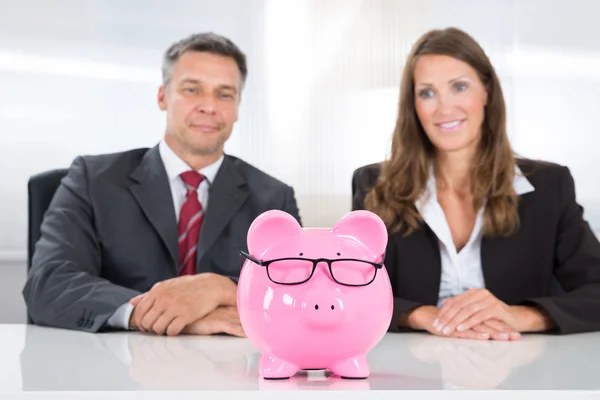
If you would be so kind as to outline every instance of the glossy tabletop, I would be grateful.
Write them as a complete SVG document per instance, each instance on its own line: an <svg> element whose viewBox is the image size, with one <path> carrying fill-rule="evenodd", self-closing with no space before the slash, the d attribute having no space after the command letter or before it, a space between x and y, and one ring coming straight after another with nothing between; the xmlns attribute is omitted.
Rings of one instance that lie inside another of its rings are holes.
<svg viewBox="0 0 600 400"><path fill-rule="evenodd" d="M225 336L200 337L196 336L162 337L136 332L120 332L93 334L28 325L0 325L0 392L45 391L216 390L285 390L289 389L348 390L385 390L500 389L532 389L549 390L562 389L595 390L600 388L600 333L582 334L566 336L524 335L520 342L476 341L442 338L416 333L388 334L368 355L372 375L366 380L343 380L322 371L304 372L287 381L264 381L258 377L258 353L249 340Z"/></svg>

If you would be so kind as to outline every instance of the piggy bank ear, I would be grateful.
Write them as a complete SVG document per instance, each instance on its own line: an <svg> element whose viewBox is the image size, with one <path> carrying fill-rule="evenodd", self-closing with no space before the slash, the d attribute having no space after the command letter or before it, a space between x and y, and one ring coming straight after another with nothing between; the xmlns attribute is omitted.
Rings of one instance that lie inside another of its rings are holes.
<svg viewBox="0 0 600 400"><path fill-rule="evenodd" d="M382 220L375 214L369 211L363 210L348 213L332 228L331 232L338 235L349 236L354 238L362 243L376 255L382 255L385 251L387 245L388 235L386 227Z"/></svg>
<svg viewBox="0 0 600 400"><path fill-rule="evenodd" d="M267 249L282 241L294 236L298 236L302 234L303 230L297 220L288 213L278 210L271 210L263 213L255 219L249 229L247 237L248 250L252 256L260 258Z"/></svg>

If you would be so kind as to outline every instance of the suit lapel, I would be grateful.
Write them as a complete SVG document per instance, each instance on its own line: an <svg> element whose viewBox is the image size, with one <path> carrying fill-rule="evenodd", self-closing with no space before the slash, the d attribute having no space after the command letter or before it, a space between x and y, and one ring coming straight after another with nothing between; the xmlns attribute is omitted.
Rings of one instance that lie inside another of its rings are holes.
<svg viewBox="0 0 600 400"><path fill-rule="evenodd" d="M531 215L533 204L532 205L533 193L529 193L519 196L519 210L520 226L517 232L510 237L492 238L483 237L481 245L481 259L482 269L485 285L487 289L500 299L504 301L510 301L514 295L513 286L511 282L510 271L514 266L512 265L518 258L515 254L515 249L520 249L528 243L528 236L531 231L528 227L529 220L525 217Z"/></svg>
<svg viewBox="0 0 600 400"><path fill-rule="evenodd" d="M177 257L178 253L177 244L178 231L176 217L174 210L173 201L168 178L157 146L147 152L138 167L129 177L135 182L130 186L130 190L150 223L162 240L172 260L171 268L177 273Z"/></svg>
<svg viewBox="0 0 600 400"><path fill-rule="evenodd" d="M244 179L236 170L230 158L226 155L210 189L208 203L208 207L202 225L198 247L197 264L197 270L200 270L199 265L201 260L208 250L216 241L219 236L235 214L248 197L248 193L243 187L246 183Z"/></svg>
<svg viewBox="0 0 600 400"><path fill-rule="evenodd" d="M422 223L422 229L414 233L415 239L413 244L408 245L414 249L420 249L417 253L419 258L416 264L420 266L409 273L415 274L415 287L419 287L419 294L421 301L425 304L436 305L439 298L439 294L441 278L441 259L439 243L439 239L429 225Z"/></svg>
<svg viewBox="0 0 600 400"><path fill-rule="evenodd" d="M508 238L495 238L491 239L483 236L481 246L481 256L482 270L486 289L500 299L505 299L505 292L509 289L505 283L506 278L506 269L502 267L507 264L507 251L510 252L510 244L507 244Z"/></svg>

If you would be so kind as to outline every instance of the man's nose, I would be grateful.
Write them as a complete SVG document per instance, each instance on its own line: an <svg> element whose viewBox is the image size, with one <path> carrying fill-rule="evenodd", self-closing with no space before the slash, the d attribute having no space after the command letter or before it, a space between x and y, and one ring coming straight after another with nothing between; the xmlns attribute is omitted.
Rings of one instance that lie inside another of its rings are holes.
<svg viewBox="0 0 600 400"><path fill-rule="evenodd" d="M215 101L212 95L210 94L205 94L207 95L200 96L200 97L196 106L196 110L199 112L206 114L214 114L216 110L216 106Z"/></svg>

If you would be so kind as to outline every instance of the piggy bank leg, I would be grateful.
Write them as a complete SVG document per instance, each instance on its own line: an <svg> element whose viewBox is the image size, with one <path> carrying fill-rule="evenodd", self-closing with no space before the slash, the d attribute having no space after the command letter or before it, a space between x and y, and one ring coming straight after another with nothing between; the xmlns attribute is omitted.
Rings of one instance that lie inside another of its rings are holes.
<svg viewBox="0 0 600 400"><path fill-rule="evenodd" d="M368 377L370 373L370 369L367 360L365 356L358 356L353 358L347 359L336 364L329 369L335 374L345 379L364 379Z"/></svg>
<svg viewBox="0 0 600 400"><path fill-rule="evenodd" d="M264 379L286 379L291 377L295 375L299 369L298 367L271 354L263 354L260 359L259 368L261 375Z"/></svg>

